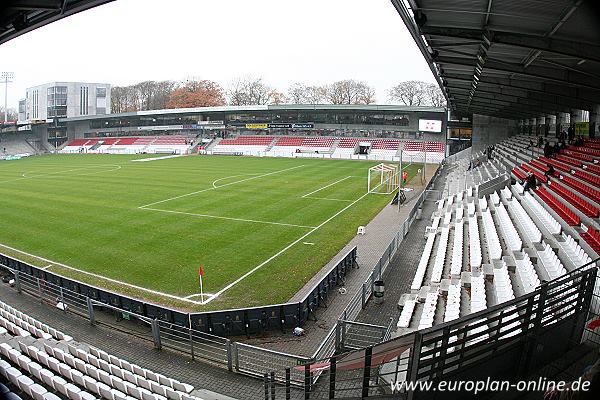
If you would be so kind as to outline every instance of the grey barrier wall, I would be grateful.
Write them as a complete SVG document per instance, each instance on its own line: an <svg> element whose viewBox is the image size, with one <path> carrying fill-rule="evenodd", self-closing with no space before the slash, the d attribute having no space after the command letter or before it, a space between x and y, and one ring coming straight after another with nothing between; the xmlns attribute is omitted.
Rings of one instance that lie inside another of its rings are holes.
<svg viewBox="0 0 600 400"><path fill-rule="evenodd" d="M398 385L408 382L430 382L435 389L437 382L484 381L489 377L512 382L529 378L563 353L578 345L584 336L586 323L593 314L591 308L597 276L596 260L552 281L543 284L531 293L473 314L420 331L415 331L388 341L369 346L356 351L339 354L326 359L316 360L302 366L306 376L311 376L318 370L321 376L320 385L306 379L304 386L304 399L352 399L373 397L401 399L453 399L480 398L487 393L469 394L464 391L440 392L434 390L407 390ZM265 373L265 399L288 399L289 383L278 382L275 378L278 373ZM287 371L300 369L288 366Z"/></svg>
<svg viewBox="0 0 600 400"><path fill-rule="evenodd" d="M319 306L325 304L329 291L343 283L348 272L356 266L356 247L354 247L335 265L327 273L300 302L239 309L187 314L174 309L138 300L58 275L0 253L0 264L18 272L21 276L28 275L38 280L41 286L52 284L60 288L69 290L69 296L75 298L80 295L100 303L119 308L126 312L196 330L218 336L248 335L273 330L284 330L303 325Z"/></svg>

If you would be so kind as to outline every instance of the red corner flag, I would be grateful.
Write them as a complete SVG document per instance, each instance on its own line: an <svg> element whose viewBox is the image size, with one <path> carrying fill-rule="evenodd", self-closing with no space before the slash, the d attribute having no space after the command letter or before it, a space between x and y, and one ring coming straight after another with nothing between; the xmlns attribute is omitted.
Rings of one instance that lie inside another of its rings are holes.
<svg viewBox="0 0 600 400"><path fill-rule="evenodd" d="M201 265L199 265L199 279L201 294L201 302L204 303L203 288L203 280L202 280L204 273L203 274L203 269Z"/></svg>

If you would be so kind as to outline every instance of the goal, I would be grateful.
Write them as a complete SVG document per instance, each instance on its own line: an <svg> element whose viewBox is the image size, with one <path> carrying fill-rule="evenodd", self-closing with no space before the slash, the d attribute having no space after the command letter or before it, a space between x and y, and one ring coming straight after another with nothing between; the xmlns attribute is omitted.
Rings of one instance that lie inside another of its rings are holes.
<svg viewBox="0 0 600 400"><path fill-rule="evenodd" d="M381 164L370 168L368 174L368 193L385 194L390 194L399 188L399 176L398 171L399 169L398 165L381 163Z"/></svg>

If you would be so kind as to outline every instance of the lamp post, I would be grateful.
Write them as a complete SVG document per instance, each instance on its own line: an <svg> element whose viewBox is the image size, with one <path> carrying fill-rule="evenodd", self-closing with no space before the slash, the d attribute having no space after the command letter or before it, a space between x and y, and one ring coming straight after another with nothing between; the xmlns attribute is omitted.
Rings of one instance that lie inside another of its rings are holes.
<svg viewBox="0 0 600 400"><path fill-rule="evenodd" d="M14 73L12 72L2 72L0 75L1 79L4 80L5 84L5 105L4 122L8 122L7 115L8 110L7 107L7 91L8 83L11 82L14 77Z"/></svg>

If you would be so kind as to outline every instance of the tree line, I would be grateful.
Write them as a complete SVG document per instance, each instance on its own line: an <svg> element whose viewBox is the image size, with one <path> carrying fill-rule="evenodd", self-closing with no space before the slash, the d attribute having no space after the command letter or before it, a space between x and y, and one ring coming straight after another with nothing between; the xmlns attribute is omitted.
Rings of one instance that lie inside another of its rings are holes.
<svg viewBox="0 0 600 400"><path fill-rule="evenodd" d="M116 86L111 89L111 113L117 113L160 109L202 107L230 105L234 106L280 104L343 104L366 105L376 103L375 89L364 82L351 79L342 80L324 85L311 85L303 83L293 83L286 92L282 92L265 82L261 78L245 76L231 82L227 90L212 80L190 79L181 82L171 81L146 81L127 86ZM445 99L437 84L418 81L405 81L399 83L388 91L388 98L390 102L413 106L429 106L441 107L445 106Z"/></svg>

